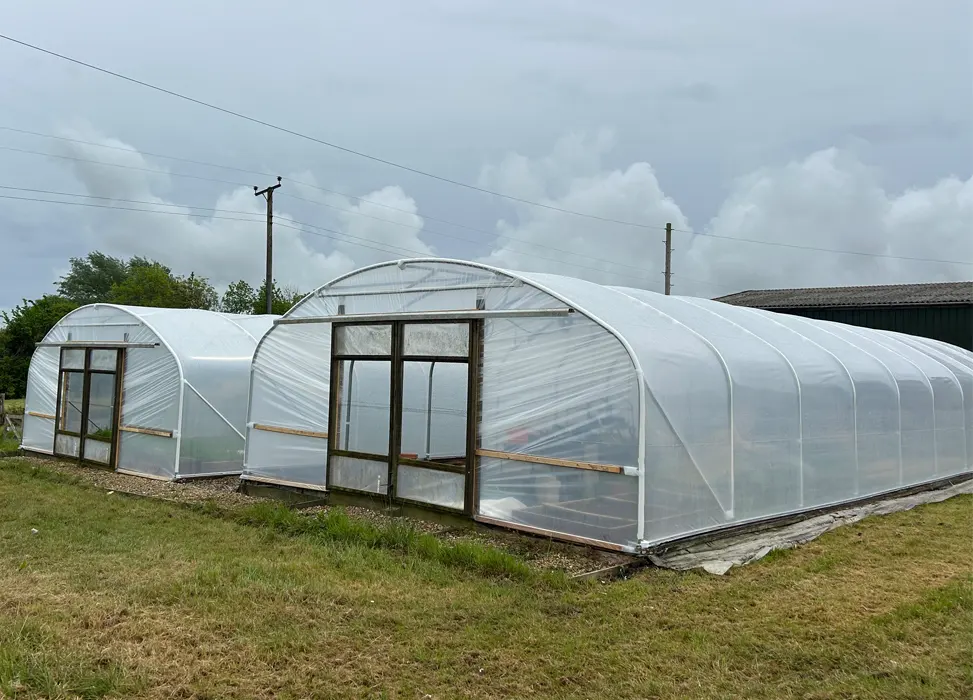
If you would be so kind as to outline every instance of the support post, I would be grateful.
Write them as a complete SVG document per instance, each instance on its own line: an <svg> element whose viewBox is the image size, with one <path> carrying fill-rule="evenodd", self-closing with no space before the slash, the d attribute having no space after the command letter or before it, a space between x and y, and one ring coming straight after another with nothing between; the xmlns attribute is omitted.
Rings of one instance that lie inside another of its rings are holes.
<svg viewBox="0 0 973 700"><path fill-rule="evenodd" d="M671 246L672 232L672 224L667 222L666 227L665 250L665 269L664 273L665 277L665 295L670 295L671 291L671 254L672 250Z"/></svg>
<svg viewBox="0 0 973 700"><path fill-rule="evenodd" d="M264 196L267 203L266 212L266 264L265 287L266 313L272 314L273 292L273 240L272 236L273 214L273 192L280 187L282 178L278 175L276 184L258 191L258 187L254 185L254 196Z"/></svg>

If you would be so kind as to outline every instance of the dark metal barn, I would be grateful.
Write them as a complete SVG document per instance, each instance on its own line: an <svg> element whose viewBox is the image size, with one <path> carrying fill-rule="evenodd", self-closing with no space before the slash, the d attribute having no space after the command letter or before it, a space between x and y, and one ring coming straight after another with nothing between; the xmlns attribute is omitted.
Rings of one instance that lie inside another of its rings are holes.
<svg viewBox="0 0 973 700"><path fill-rule="evenodd" d="M899 332L943 341L973 351L973 282L943 282L937 283L848 287L751 290L720 297L715 300L732 305L749 307L869 328Z"/></svg>

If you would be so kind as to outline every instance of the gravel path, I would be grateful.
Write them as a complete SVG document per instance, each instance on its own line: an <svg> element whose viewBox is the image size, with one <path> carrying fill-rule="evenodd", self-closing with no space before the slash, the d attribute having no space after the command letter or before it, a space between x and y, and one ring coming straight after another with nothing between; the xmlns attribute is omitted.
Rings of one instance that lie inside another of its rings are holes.
<svg viewBox="0 0 973 700"><path fill-rule="evenodd" d="M379 510L359 507L341 506L350 517L368 521L380 526L404 522L415 529L452 543L471 542L494 547L523 559L529 565L540 570L561 570L572 576L634 561L633 557L482 526L470 527L453 527L430 521L388 515ZM211 502L223 508L233 508L268 500L238 493L239 480L236 476L174 482L129 475L46 458L22 457L25 461L74 478L81 482L106 490L186 504ZM300 510L310 518L320 512L327 512L332 506L323 505Z"/></svg>

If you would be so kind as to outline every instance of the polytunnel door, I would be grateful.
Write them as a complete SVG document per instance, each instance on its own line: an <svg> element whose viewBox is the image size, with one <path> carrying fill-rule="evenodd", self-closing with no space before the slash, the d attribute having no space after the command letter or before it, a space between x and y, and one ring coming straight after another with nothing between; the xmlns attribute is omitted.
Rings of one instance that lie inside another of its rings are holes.
<svg viewBox="0 0 973 700"><path fill-rule="evenodd" d="M55 455L110 468L115 468L118 430L118 409L123 351L115 348L72 348L61 348L54 448Z"/></svg>
<svg viewBox="0 0 973 700"><path fill-rule="evenodd" d="M393 322L382 324L336 324L333 331L330 418L327 484L330 491L364 493L386 498L392 502L418 505L429 509L471 513L473 505L470 414L472 338L475 326L469 321L429 323Z"/></svg>
<svg viewBox="0 0 973 700"><path fill-rule="evenodd" d="M396 500L429 508L472 513L472 463L469 437L475 429L470 425L471 363L473 325L469 321L432 323L402 323L400 328L396 399L395 461L392 482Z"/></svg>

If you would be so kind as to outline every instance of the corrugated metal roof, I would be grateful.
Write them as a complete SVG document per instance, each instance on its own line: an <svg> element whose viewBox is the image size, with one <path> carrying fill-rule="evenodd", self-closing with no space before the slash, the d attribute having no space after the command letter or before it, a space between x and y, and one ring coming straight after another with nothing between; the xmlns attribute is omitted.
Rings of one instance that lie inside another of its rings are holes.
<svg viewBox="0 0 973 700"><path fill-rule="evenodd" d="M973 303L973 282L944 282L936 283L844 287L750 290L719 297L715 300L734 305L767 309L782 308L804 308L846 306L862 307L873 306L915 306L969 304Z"/></svg>

